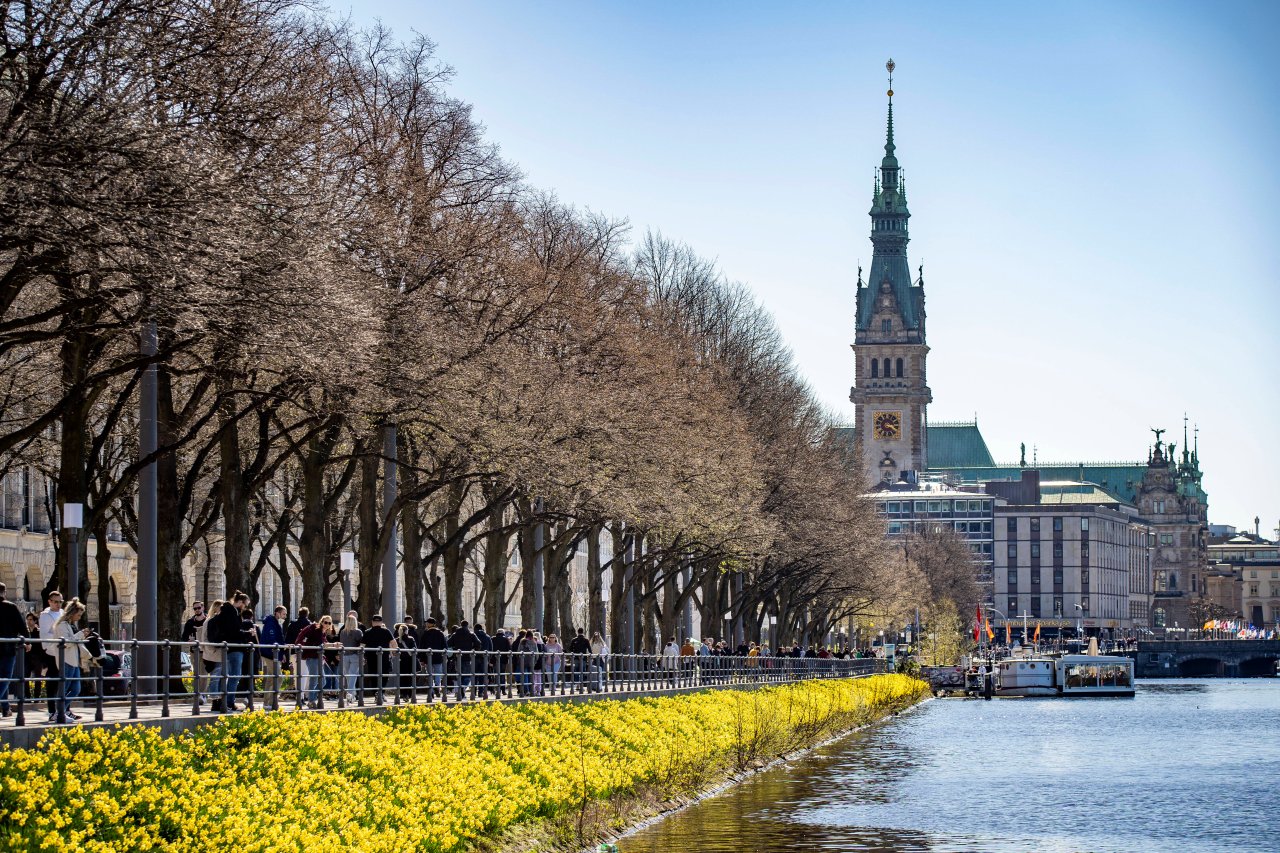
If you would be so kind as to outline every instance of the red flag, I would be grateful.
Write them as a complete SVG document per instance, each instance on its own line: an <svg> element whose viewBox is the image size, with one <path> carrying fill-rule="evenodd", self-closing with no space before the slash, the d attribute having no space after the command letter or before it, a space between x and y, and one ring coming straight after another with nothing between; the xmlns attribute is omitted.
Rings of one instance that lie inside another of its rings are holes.
<svg viewBox="0 0 1280 853"><path fill-rule="evenodd" d="M1006 622L1005 628L1006 640L1006 645L1009 646L1011 645L1011 628L1010 623Z"/></svg>
<svg viewBox="0 0 1280 853"><path fill-rule="evenodd" d="M979 604L976 611L976 619L973 634L974 632L974 640L976 644L980 641L980 632L983 619L982 614L981 605Z"/></svg>
<svg viewBox="0 0 1280 853"><path fill-rule="evenodd" d="M994 640L995 635L990 625L989 619L985 623L985 628L987 636L989 642Z"/></svg>

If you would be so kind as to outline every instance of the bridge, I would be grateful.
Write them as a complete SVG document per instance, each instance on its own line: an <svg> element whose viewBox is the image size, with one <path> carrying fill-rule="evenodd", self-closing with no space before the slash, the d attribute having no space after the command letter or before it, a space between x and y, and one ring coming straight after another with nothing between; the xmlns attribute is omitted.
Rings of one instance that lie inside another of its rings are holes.
<svg viewBox="0 0 1280 853"><path fill-rule="evenodd" d="M1173 677L1254 677L1275 676L1280 655L1280 641L1226 639L1220 640L1155 641L1138 643L1137 653L1130 652L1126 655L1136 658L1136 676L1146 678Z"/></svg>

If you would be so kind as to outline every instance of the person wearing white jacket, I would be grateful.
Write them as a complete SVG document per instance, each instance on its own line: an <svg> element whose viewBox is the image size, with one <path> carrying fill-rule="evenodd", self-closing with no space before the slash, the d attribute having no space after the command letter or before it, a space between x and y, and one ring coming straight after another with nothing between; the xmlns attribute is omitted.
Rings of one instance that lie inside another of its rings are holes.
<svg viewBox="0 0 1280 853"><path fill-rule="evenodd" d="M661 666L671 687L675 687L677 682L677 675L681 653L680 647L674 637L669 637L661 656Z"/></svg>
<svg viewBox="0 0 1280 853"><path fill-rule="evenodd" d="M80 628L78 623L86 610L77 597L68 601L60 617L53 627L53 644L55 648L55 660L58 647L62 646L62 667L61 676L64 682L64 698L57 713L51 717L50 722L62 723L80 719L78 715L73 714L70 710L72 699L79 695L81 684L80 650L78 642L84 640L89 635L89 630Z"/></svg>

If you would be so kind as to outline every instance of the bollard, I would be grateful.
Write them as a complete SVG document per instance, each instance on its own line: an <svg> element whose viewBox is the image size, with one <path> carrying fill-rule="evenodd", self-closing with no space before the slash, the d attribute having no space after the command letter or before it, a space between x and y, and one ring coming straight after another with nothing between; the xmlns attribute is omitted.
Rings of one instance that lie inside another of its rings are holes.
<svg viewBox="0 0 1280 853"><path fill-rule="evenodd" d="M95 718L95 722L102 722L104 718L103 715L103 700L105 689L103 668L100 666L95 667L96 671L95 682L96 697Z"/></svg>

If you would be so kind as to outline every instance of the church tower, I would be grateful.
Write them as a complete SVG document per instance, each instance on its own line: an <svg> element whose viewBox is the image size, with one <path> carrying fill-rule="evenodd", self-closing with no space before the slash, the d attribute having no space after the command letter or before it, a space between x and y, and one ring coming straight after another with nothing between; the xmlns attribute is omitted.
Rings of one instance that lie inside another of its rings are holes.
<svg viewBox="0 0 1280 853"><path fill-rule="evenodd" d="M886 150L875 180L871 210L873 257L866 283L859 268L856 299L855 384L849 397L855 405L855 445L870 484L897 481L908 471L923 472L927 463L926 430L926 405L932 400L925 373L926 354L923 273L913 282L906 252L909 214L904 181L895 153L892 102L892 75L895 66L892 59L886 64L890 77Z"/></svg>

